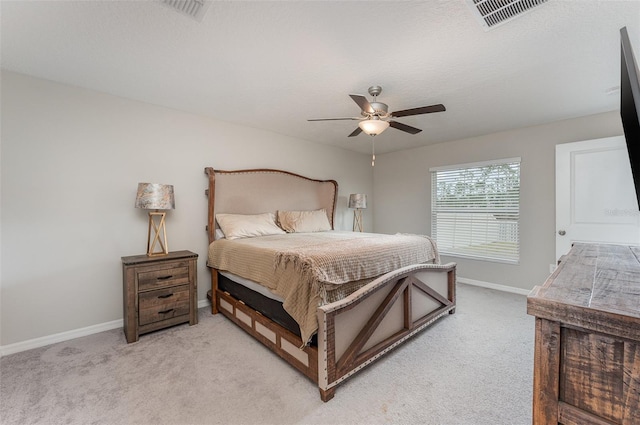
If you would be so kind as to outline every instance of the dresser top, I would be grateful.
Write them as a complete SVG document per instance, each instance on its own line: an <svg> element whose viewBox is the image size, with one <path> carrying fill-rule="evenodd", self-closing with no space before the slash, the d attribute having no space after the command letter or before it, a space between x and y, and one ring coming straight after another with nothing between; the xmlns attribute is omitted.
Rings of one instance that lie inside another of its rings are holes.
<svg viewBox="0 0 640 425"><path fill-rule="evenodd" d="M534 288L528 296L528 313L540 317L544 317L554 320L570 322L576 312L596 314L600 318L613 318L617 320L621 318L629 323L636 323L640 325L640 253L640 247L619 245L576 243L568 254L562 257L557 269L541 287Z"/></svg>

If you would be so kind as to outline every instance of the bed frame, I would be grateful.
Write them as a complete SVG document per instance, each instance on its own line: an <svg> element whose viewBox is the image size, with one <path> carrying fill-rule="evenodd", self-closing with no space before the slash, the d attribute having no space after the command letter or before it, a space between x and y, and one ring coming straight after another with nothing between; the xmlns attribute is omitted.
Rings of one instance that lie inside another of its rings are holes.
<svg viewBox="0 0 640 425"><path fill-rule="evenodd" d="M455 312L456 263L442 264L418 264L396 270L379 277L344 299L319 307L317 311L319 325L317 345L298 348L304 345L300 337L282 327L229 294L218 289L218 270L211 268L211 289L208 293L214 315L220 312L317 384L323 401L332 399L337 385L442 317ZM326 208L333 229L337 197L337 183L332 180L315 180L284 171L264 169L253 170L221 171L208 167L204 169L209 179L207 232L210 243L214 241L216 228L215 213L253 214L281 210L312 210Z"/></svg>

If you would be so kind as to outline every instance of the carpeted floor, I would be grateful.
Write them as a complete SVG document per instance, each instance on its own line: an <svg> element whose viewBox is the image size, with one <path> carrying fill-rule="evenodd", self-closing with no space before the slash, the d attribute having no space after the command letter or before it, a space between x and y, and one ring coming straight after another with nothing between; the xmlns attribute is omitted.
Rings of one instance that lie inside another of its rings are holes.
<svg viewBox="0 0 640 425"><path fill-rule="evenodd" d="M354 424L527 425L531 423L531 408L534 318L526 315L526 297L459 284L457 313L445 318L384 358L339 386L333 401L322 403L316 386L221 315L213 316L205 309L200 310L200 323L196 326L182 325L142 336L139 342L127 345L121 328L0 358L0 424Z"/></svg>

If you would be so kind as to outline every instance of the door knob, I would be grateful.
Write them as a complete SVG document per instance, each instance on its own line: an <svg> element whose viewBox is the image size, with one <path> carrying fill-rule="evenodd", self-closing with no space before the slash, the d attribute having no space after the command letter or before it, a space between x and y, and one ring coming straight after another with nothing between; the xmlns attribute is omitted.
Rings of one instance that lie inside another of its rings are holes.
<svg viewBox="0 0 640 425"><path fill-rule="evenodd" d="M559 230L558 233L561 237L562 236L566 235L566 231L564 230Z"/></svg>

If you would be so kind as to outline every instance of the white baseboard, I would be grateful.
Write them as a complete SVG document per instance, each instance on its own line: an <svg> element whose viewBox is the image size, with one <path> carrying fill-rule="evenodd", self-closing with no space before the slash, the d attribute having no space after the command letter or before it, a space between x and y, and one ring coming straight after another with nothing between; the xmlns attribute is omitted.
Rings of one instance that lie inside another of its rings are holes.
<svg viewBox="0 0 640 425"><path fill-rule="evenodd" d="M0 357L28 350L45 346L52 344L69 340L105 331L124 327L123 326L123 319L113 321L87 327L55 334L43 337L28 340L3 346L0 346Z"/></svg>
<svg viewBox="0 0 640 425"><path fill-rule="evenodd" d="M457 282L471 285L506 292L522 295L528 295L531 290L513 287L505 285L498 284L470 279L462 277L457 277Z"/></svg>
<svg viewBox="0 0 640 425"><path fill-rule="evenodd" d="M109 322L69 331L64 332L7 345L0 347L0 357L28 350L45 346L52 344L69 340L93 334L123 327L123 320L120 319ZM198 308L208 307L211 303L206 299L198 301Z"/></svg>

